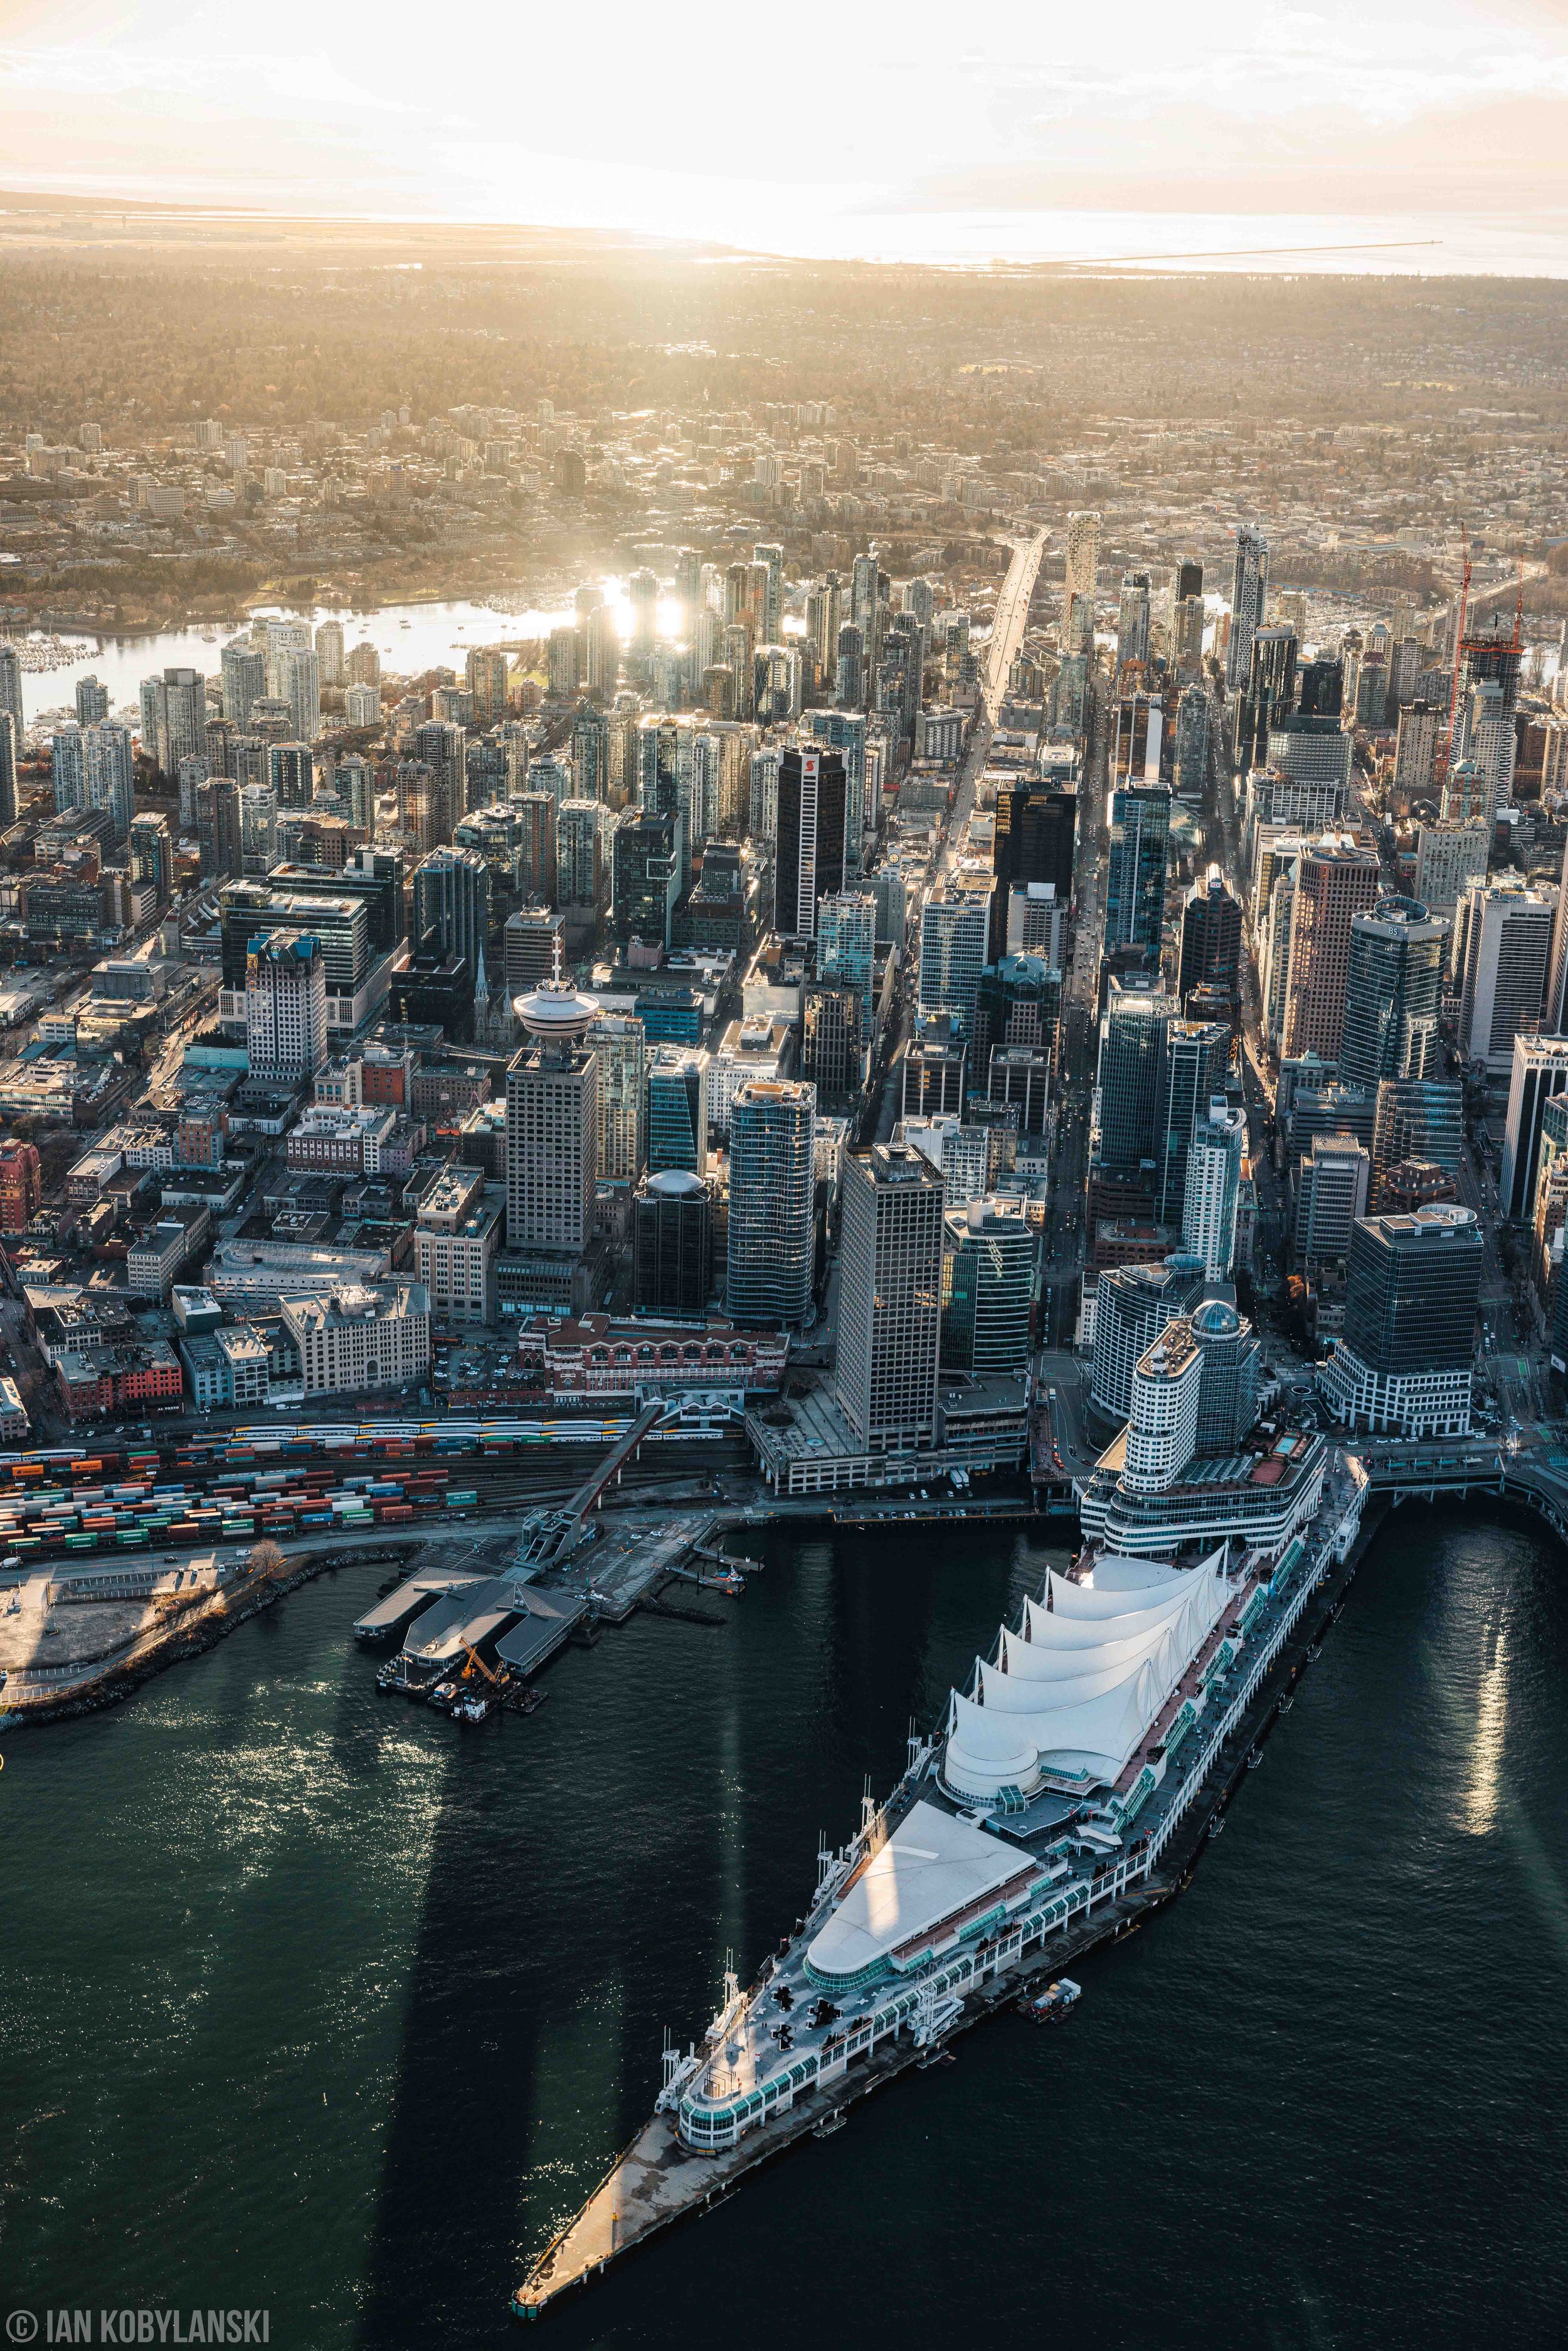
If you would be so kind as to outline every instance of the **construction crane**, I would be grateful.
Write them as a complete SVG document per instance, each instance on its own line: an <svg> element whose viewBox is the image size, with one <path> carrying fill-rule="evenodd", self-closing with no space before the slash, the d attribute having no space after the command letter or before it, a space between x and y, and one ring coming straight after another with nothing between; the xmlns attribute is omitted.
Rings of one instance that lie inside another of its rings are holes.
<svg viewBox="0 0 1568 2351"><path fill-rule="evenodd" d="M1468 528L1461 522L1462 568L1461 590L1455 633L1454 654L1448 729L1448 753L1451 760L1471 577L1471 562L1468 541Z"/></svg>
<svg viewBox="0 0 1568 2351"><path fill-rule="evenodd" d="M465 1655L466 1662L459 1677L465 1681L476 1673L481 1676L497 1690L503 1687L500 1677L491 1670L473 1647L465 1645Z"/></svg>

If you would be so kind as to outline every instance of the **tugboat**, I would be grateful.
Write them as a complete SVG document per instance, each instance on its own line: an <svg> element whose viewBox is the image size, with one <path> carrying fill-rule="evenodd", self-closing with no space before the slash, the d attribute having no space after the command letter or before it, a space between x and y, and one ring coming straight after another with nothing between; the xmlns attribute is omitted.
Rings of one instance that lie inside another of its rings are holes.
<svg viewBox="0 0 1568 2351"><path fill-rule="evenodd" d="M1038 2025L1060 2022L1082 1996L1082 1986L1071 1979L1063 1978L1051 1983L1044 1992L1035 1996L1026 1995L1019 2000L1019 2011Z"/></svg>

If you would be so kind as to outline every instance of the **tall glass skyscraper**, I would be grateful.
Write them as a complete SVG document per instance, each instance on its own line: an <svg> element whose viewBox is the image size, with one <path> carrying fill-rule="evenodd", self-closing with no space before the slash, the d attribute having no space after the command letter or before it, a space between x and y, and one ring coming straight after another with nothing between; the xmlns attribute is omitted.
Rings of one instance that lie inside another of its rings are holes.
<svg viewBox="0 0 1568 2351"><path fill-rule="evenodd" d="M1438 1011L1449 926L1416 901L1388 895L1352 916L1339 1072L1342 1081L1375 1086L1382 1079L1423 1078L1437 1071Z"/></svg>
<svg viewBox="0 0 1568 2351"><path fill-rule="evenodd" d="M730 1177L727 1310L732 1322L756 1326L800 1330L810 1309L814 1264L814 1183L815 1088L800 1081L750 1080L737 1088L730 1112Z"/></svg>
<svg viewBox="0 0 1568 2351"><path fill-rule="evenodd" d="M1104 935L1106 952L1126 946L1158 954L1164 918L1172 794L1155 785L1129 785L1117 789L1111 796L1110 852Z"/></svg>

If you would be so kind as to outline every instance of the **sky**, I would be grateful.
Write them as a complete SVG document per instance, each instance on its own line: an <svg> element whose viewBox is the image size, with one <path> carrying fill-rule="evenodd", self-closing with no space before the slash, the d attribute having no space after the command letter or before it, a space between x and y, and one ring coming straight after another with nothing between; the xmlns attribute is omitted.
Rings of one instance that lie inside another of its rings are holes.
<svg viewBox="0 0 1568 2351"><path fill-rule="evenodd" d="M467 0L450 16L412 0L273 0L255 10L215 0L0 0L0 188L325 214L587 225L807 253L967 255L1030 243L1092 253L1115 217L1122 248L1208 236L1272 247L1464 225L1458 244L1477 246L1495 223L1568 235L1568 0L1326 0L1312 9L1259 0L1117 0L1113 10L1051 0L997 0L975 12L918 0L895 7L800 0L775 10L681 0L550 9Z"/></svg>

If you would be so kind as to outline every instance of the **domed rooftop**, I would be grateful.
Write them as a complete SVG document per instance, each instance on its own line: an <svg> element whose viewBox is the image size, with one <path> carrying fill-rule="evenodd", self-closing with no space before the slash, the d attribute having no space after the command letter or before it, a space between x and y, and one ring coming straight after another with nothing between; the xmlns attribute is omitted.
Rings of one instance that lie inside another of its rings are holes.
<svg viewBox="0 0 1568 2351"><path fill-rule="evenodd" d="M1192 1314L1191 1320L1193 1331L1204 1336L1226 1336L1237 1334L1241 1327L1241 1318L1235 1307L1223 1301L1212 1300L1203 1303Z"/></svg>
<svg viewBox="0 0 1568 2351"><path fill-rule="evenodd" d="M649 1193L666 1197L685 1196L703 1192L706 1188L702 1178L692 1171L676 1169L664 1171L649 1178L647 1187Z"/></svg>

